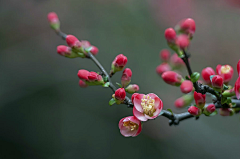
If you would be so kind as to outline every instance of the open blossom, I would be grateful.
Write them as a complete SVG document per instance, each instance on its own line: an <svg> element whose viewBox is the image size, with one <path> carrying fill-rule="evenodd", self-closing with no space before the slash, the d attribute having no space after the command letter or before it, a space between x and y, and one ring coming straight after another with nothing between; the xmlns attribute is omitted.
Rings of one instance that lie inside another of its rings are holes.
<svg viewBox="0 0 240 159"><path fill-rule="evenodd" d="M172 66L176 69L180 68L185 65L184 61L175 53L171 56L170 61Z"/></svg>
<svg viewBox="0 0 240 159"><path fill-rule="evenodd" d="M134 99L133 103L134 103L133 113L136 118L142 121L147 121L149 119L153 119L157 117L160 113L163 107L163 104L160 98L156 95L152 93L146 95L142 94L139 94L134 97Z"/></svg>
<svg viewBox="0 0 240 159"><path fill-rule="evenodd" d="M218 75L216 75L212 78L211 83L212 81L212 86L215 90L220 91L224 88L223 87L224 82L222 77Z"/></svg>
<svg viewBox="0 0 240 159"><path fill-rule="evenodd" d="M126 65L128 60L127 61L127 57L122 54L119 54L114 60L112 63L112 69L113 73L118 72L116 71L121 71L125 66Z"/></svg>
<svg viewBox="0 0 240 159"><path fill-rule="evenodd" d="M135 93L133 94L132 95L131 100L134 105L134 98L140 93Z"/></svg>
<svg viewBox="0 0 240 159"><path fill-rule="evenodd" d="M206 94L197 93L195 90L194 95L195 102L197 107L202 109L203 108L205 104Z"/></svg>
<svg viewBox="0 0 240 159"><path fill-rule="evenodd" d="M161 50L160 55L161 60L165 62L169 61L169 59L171 55L170 51L166 49L162 49L164 50Z"/></svg>
<svg viewBox="0 0 240 159"><path fill-rule="evenodd" d="M169 28L165 30L165 38L168 42L173 43L175 42L176 37L176 33L174 29L173 28Z"/></svg>
<svg viewBox="0 0 240 159"><path fill-rule="evenodd" d="M233 76L233 72L234 72L232 67L229 65L217 65L216 70L217 74L221 76L223 78L224 82L224 83L228 83L232 78Z"/></svg>
<svg viewBox="0 0 240 159"><path fill-rule="evenodd" d="M193 100L193 95L191 94L187 94L179 98L174 102L176 103L174 103L177 108L182 108L190 105Z"/></svg>
<svg viewBox="0 0 240 159"><path fill-rule="evenodd" d="M213 113L216 109L215 105L213 104L211 104L209 105L205 107L204 106L204 111L202 112L206 115L209 115Z"/></svg>
<svg viewBox="0 0 240 159"><path fill-rule="evenodd" d="M162 79L168 84L176 86L180 86L181 84L184 80L181 75L180 75L177 73L173 71L167 71L162 74Z"/></svg>
<svg viewBox="0 0 240 159"><path fill-rule="evenodd" d="M204 68L201 73L203 79L206 83L207 84L211 84L210 76L215 75L215 71L210 67L206 67L208 68Z"/></svg>
<svg viewBox="0 0 240 159"><path fill-rule="evenodd" d="M129 85L126 89L126 91L129 93L134 93L138 91L139 91L139 86L136 84L133 84Z"/></svg>
<svg viewBox="0 0 240 159"><path fill-rule="evenodd" d="M118 104L122 103L125 99L126 95L125 89L124 88L120 88L116 90L115 93L114 98L115 96L116 102Z"/></svg>
<svg viewBox="0 0 240 159"><path fill-rule="evenodd" d="M191 81L187 80L186 80L182 82L181 87L180 85L181 92L186 94L191 92L193 89L193 83Z"/></svg>
<svg viewBox="0 0 240 159"><path fill-rule="evenodd" d="M83 80L79 80L79 86L83 88L89 87L88 86Z"/></svg>
<svg viewBox="0 0 240 159"><path fill-rule="evenodd" d="M196 29L196 25L194 20L190 18L188 18L183 20L182 20L179 25L181 31L187 34L193 35L194 34Z"/></svg>
<svg viewBox="0 0 240 159"><path fill-rule="evenodd" d="M120 132L123 136L128 137L132 136L133 137L134 137L140 134L140 133L142 129L141 121L139 121L136 117L132 116L127 117L123 118L119 121L118 127L119 125Z"/></svg>
<svg viewBox="0 0 240 159"><path fill-rule="evenodd" d="M122 87L126 87L131 81L132 73L131 69L127 68L123 71L123 73L121 79L121 81Z"/></svg>
<svg viewBox="0 0 240 159"><path fill-rule="evenodd" d="M240 77L238 77L237 81L235 83L234 89L237 99L240 99Z"/></svg>
<svg viewBox="0 0 240 159"><path fill-rule="evenodd" d="M71 47L77 49L81 48L82 44L81 43L75 36L71 35L67 35L66 40L67 43L69 47Z"/></svg>
<svg viewBox="0 0 240 159"><path fill-rule="evenodd" d="M161 64L158 66L157 66L156 71L159 75L163 75L161 74L167 71L170 71L171 70L171 66L167 63L163 63Z"/></svg>
<svg viewBox="0 0 240 159"><path fill-rule="evenodd" d="M189 107L188 111L191 115L196 116L200 116L201 114L201 109L197 107L193 106Z"/></svg>
<svg viewBox="0 0 240 159"><path fill-rule="evenodd" d="M50 27L51 25L52 29L57 30L59 30L60 26L60 22L58 17L56 13L54 12L50 12L48 15L48 20L50 24Z"/></svg>

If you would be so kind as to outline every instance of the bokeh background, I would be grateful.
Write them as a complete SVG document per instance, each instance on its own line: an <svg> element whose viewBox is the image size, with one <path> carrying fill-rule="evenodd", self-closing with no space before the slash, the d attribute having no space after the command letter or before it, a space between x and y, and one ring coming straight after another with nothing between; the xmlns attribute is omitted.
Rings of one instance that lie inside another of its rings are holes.
<svg viewBox="0 0 240 159"><path fill-rule="evenodd" d="M168 27L172 27L184 18L191 17L196 21L197 31L191 44L190 51L192 55L191 62L194 71L198 71L207 66L215 68L217 64L231 64L236 72L236 64L240 58L240 5L238 0L203 0L199 1L187 0L66 0L1 0L0 5L0 91L0 159L90 159L109 159L136 158L140 159L151 158L174 159L227 158L238 159L240 155L240 116L224 117L218 115L210 118L203 116L197 121L191 119L181 122L179 126L170 127L166 118L160 117L145 124L142 133L136 138L125 138L120 134L117 121L126 116L132 115L132 109L127 109L125 105L116 105L109 107L108 102L112 94L111 90L99 86L83 89L78 86L77 71L82 68L94 71L98 71L97 67L90 61L86 59L70 59L59 56L56 52L56 46L66 43L50 29L47 19L48 12L54 11L59 15L62 30L67 33L75 35L80 39L87 39L101 50L97 57L108 70L112 61L117 54L122 53L128 57L127 67L131 68L133 72L132 83L139 84L141 93L155 92L163 100L165 109L169 108L176 112L182 112L187 110L179 110L174 107L174 100L182 95L179 89L165 84L155 72L156 65L160 64L159 53L161 49L168 48L164 38L164 30ZM113 77L114 82L120 82L121 72ZM183 69L183 76L188 73ZM237 77L235 72L234 79L232 85Z"/></svg>

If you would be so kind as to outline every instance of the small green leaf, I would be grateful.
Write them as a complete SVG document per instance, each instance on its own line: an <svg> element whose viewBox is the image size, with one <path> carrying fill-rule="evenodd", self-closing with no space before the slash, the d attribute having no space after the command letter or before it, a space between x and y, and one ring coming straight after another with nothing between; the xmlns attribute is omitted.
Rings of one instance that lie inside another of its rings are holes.
<svg viewBox="0 0 240 159"><path fill-rule="evenodd" d="M223 87L224 90L228 90L229 87L224 84Z"/></svg>
<svg viewBox="0 0 240 159"><path fill-rule="evenodd" d="M231 103L232 107L236 107L236 103Z"/></svg>
<svg viewBox="0 0 240 159"><path fill-rule="evenodd" d="M214 111L214 112L209 115L209 116L213 116L218 114L217 110Z"/></svg>
<svg viewBox="0 0 240 159"><path fill-rule="evenodd" d="M226 103L228 104L232 103L231 97L227 97L227 99Z"/></svg>
<svg viewBox="0 0 240 159"><path fill-rule="evenodd" d="M194 72L191 76L191 80L193 83L198 81L200 77L200 74L198 72Z"/></svg>
<svg viewBox="0 0 240 159"><path fill-rule="evenodd" d="M108 77L106 76L103 77L104 82L107 82L108 81Z"/></svg>
<svg viewBox="0 0 240 159"><path fill-rule="evenodd" d="M121 84L116 82L117 85L121 88L122 88L122 85Z"/></svg>
<svg viewBox="0 0 240 159"><path fill-rule="evenodd" d="M226 103L228 99L226 97L222 97L221 100L221 104L222 104Z"/></svg>
<svg viewBox="0 0 240 159"><path fill-rule="evenodd" d="M105 87L109 87L110 83L108 82L107 82L101 86Z"/></svg>
<svg viewBox="0 0 240 159"><path fill-rule="evenodd" d="M86 53L87 52L90 52L92 48L92 45L91 47L85 48Z"/></svg>
<svg viewBox="0 0 240 159"><path fill-rule="evenodd" d="M186 80L190 80L189 76L186 76L185 78Z"/></svg>
<svg viewBox="0 0 240 159"><path fill-rule="evenodd" d="M110 107L111 106L116 103L115 99L113 97L109 102Z"/></svg>
<svg viewBox="0 0 240 159"><path fill-rule="evenodd" d="M173 114L173 113L171 109L167 109L170 113L171 111L172 116Z"/></svg>

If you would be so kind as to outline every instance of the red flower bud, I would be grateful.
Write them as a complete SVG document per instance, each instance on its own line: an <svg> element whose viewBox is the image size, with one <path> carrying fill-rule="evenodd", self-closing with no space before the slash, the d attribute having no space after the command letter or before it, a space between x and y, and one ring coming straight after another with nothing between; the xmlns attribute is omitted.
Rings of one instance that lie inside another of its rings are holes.
<svg viewBox="0 0 240 159"><path fill-rule="evenodd" d="M183 81L180 87L181 91L181 92L186 94L191 92L193 89L193 83L191 81L187 80L185 81Z"/></svg>
<svg viewBox="0 0 240 159"><path fill-rule="evenodd" d="M134 93L138 91L139 90L139 86L135 84L131 85L129 85L126 89L127 92L130 93Z"/></svg>
<svg viewBox="0 0 240 159"><path fill-rule="evenodd" d="M234 114L234 110L230 108L220 108L219 110L219 114L222 116L232 116Z"/></svg>
<svg viewBox="0 0 240 159"><path fill-rule="evenodd" d="M197 107L202 109L203 108L205 104L205 100L206 96L205 94L197 93L195 90L194 95L195 102Z"/></svg>
<svg viewBox="0 0 240 159"><path fill-rule="evenodd" d="M163 49L160 53L160 59L165 62L169 61L169 59L171 55L170 51L166 49Z"/></svg>
<svg viewBox="0 0 240 159"><path fill-rule="evenodd" d="M124 101L126 96L126 93L124 88L120 88L116 90L115 93L115 99L119 101L120 102ZM116 102L119 104L121 103Z"/></svg>
<svg viewBox="0 0 240 159"><path fill-rule="evenodd" d="M112 63L112 69L113 73L118 72L116 71L121 71L125 66L126 65L128 60L127 61L127 57L122 54L119 54Z"/></svg>
<svg viewBox="0 0 240 159"><path fill-rule="evenodd" d="M188 34L193 35L194 34L196 29L196 25L194 20L190 18L183 20L180 22L180 30Z"/></svg>
<svg viewBox="0 0 240 159"><path fill-rule="evenodd" d="M93 55L97 55L99 51L97 47L93 46L92 46L90 51Z"/></svg>
<svg viewBox="0 0 240 159"><path fill-rule="evenodd" d="M80 79L88 81L88 79L89 71L83 69L78 71L78 76Z"/></svg>
<svg viewBox="0 0 240 159"><path fill-rule="evenodd" d="M92 46L91 45L90 42L85 40L81 40L81 43L84 48L88 48Z"/></svg>
<svg viewBox="0 0 240 159"><path fill-rule="evenodd" d="M84 81L80 80L79 81L79 86L83 88L89 87L88 86Z"/></svg>
<svg viewBox="0 0 240 159"><path fill-rule="evenodd" d="M178 108L182 108L188 106L192 103L193 99L193 95L191 94L187 94L179 98L175 101L175 106Z"/></svg>
<svg viewBox="0 0 240 159"><path fill-rule="evenodd" d="M72 49L70 47L62 45L61 45L57 47L57 51L60 55L64 56L67 55L71 55Z"/></svg>
<svg viewBox="0 0 240 159"><path fill-rule="evenodd" d="M163 75L161 74L167 71L170 71L171 70L171 66L167 63L163 63L161 64L158 66L157 66L156 71L159 75Z"/></svg>
<svg viewBox="0 0 240 159"><path fill-rule="evenodd" d="M134 98L140 93L134 93L131 98L132 103L134 104Z"/></svg>
<svg viewBox="0 0 240 159"><path fill-rule="evenodd" d="M234 89L237 99L240 99L240 77L238 77L237 81L235 83Z"/></svg>
<svg viewBox="0 0 240 159"><path fill-rule="evenodd" d="M179 57L178 56L175 52L171 57L170 61L172 65L175 69L177 69L185 65L184 61Z"/></svg>
<svg viewBox="0 0 240 159"><path fill-rule="evenodd" d="M173 28L169 28L165 30L165 39L169 42L174 43L174 42L176 38L176 33L174 29Z"/></svg>
<svg viewBox="0 0 240 159"><path fill-rule="evenodd" d="M176 41L175 41L177 46L178 46L182 49L184 49L188 47L190 43L188 36L184 34L179 35L176 39Z"/></svg>
<svg viewBox="0 0 240 159"><path fill-rule="evenodd" d="M238 75L240 76L240 61L239 59L237 66Z"/></svg>
<svg viewBox="0 0 240 159"><path fill-rule="evenodd" d="M132 116L128 116L130 117L126 117L120 120L118 125L120 130L120 132L123 136L128 137L134 137L140 134L140 133L142 129L141 121L139 121L136 117Z"/></svg>
<svg viewBox="0 0 240 159"><path fill-rule="evenodd" d="M207 84L211 84L210 76L213 75L215 75L215 71L210 67L206 67L208 68L203 69L201 73L202 75L202 77L206 83Z"/></svg>
<svg viewBox="0 0 240 159"><path fill-rule="evenodd" d="M168 84L178 86L180 86L183 81L183 80L182 76L177 73L173 71L167 71L163 73L162 76L163 80Z"/></svg>
<svg viewBox="0 0 240 159"><path fill-rule="evenodd" d="M221 91L223 87L223 84L224 82L222 77L218 75L215 75L212 79L212 87L216 89L217 91Z"/></svg>
<svg viewBox="0 0 240 159"><path fill-rule="evenodd" d="M123 73L121 79L121 81L122 87L126 87L131 81L132 73L131 69L127 68L123 71Z"/></svg>
<svg viewBox="0 0 240 159"><path fill-rule="evenodd" d="M234 72L232 67L229 65L225 65L221 66L223 65L218 65L216 69L217 74L219 75L223 78L224 82L224 83L228 83L232 78L233 76L233 72Z"/></svg>
<svg viewBox="0 0 240 159"><path fill-rule="evenodd" d="M60 26L60 24L57 14L54 12L50 12L48 15L48 20L52 28L52 29L57 30L59 30Z"/></svg>
<svg viewBox="0 0 240 159"><path fill-rule="evenodd" d="M95 72L89 72L88 77L88 79L90 82L95 81L101 81L102 80L102 76L98 74Z"/></svg>
<svg viewBox="0 0 240 159"><path fill-rule="evenodd" d="M197 108L199 107L192 106L190 107L189 107L188 111L191 115L196 116L200 116L201 114L201 109Z"/></svg>
<svg viewBox="0 0 240 159"><path fill-rule="evenodd" d="M213 113L216 109L216 108L214 104L211 104L206 107L204 107L204 109L203 113L208 116L209 115Z"/></svg>
<svg viewBox="0 0 240 159"><path fill-rule="evenodd" d="M81 47L81 43L75 36L71 35L67 35L66 40L67 43L69 47L76 48L77 48L77 49Z"/></svg>

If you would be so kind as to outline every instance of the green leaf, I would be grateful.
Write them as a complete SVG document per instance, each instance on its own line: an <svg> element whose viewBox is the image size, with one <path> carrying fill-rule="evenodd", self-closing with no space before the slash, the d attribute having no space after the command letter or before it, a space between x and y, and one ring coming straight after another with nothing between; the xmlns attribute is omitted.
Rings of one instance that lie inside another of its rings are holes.
<svg viewBox="0 0 240 159"><path fill-rule="evenodd" d="M190 80L189 76L186 76L185 78L186 80Z"/></svg>
<svg viewBox="0 0 240 159"><path fill-rule="evenodd" d="M227 97L227 99L226 103L228 104L232 103L231 97Z"/></svg>
<svg viewBox="0 0 240 159"><path fill-rule="evenodd" d="M110 83L108 82L107 82L101 86L105 87L109 87Z"/></svg>
<svg viewBox="0 0 240 159"><path fill-rule="evenodd" d="M222 104L226 103L228 99L226 97L222 97L221 100L221 104Z"/></svg>
<svg viewBox="0 0 240 159"><path fill-rule="evenodd" d="M209 115L209 116L213 116L218 114L217 110L214 111L214 112Z"/></svg>
<svg viewBox="0 0 240 159"><path fill-rule="evenodd" d="M92 50L92 45L91 47L85 48L86 53L87 52L90 52L91 48Z"/></svg>
<svg viewBox="0 0 240 159"><path fill-rule="evenodd" d="M228 90L229 87L224 84L223 87L224 90Z"/></svg>
<svg viewBox="0 0 240 159"><path fill-rule="evenodd" d="M121 88L122 88L122 85L121 84L116 82L117 85Z"/></svg>
<svg viewBox="0 0 240 159"><path fill-rule="evenodd" d="M198 72L194 72L191 76L191 80L193 83L198 81L200 77L200 74Z"/></svg>
<svg viewBox="0 0 240 159"><path fill-rule="evenodd" d="M172 116L173 114L173 113L171 109L167 109L170 113L171 111Z"/></svg>
<svg viewBox="0 0 240 159"><path fill-rule="evenodd" d="M104 82L107 82L108 81L108 77L106 76L103 77Z"/></svg>
<svg viewBox="0 0 240 159"><path fill-rule="evenodd" d="M232 107L236 107L236 103L231 103L232 105Z"/></svg>
<svg viewBox="0 0 240 159"><path fill-rule="evenodd" d="M109 102L110 107L111 106L116 103L115 99L113 97Z"/></svg>

